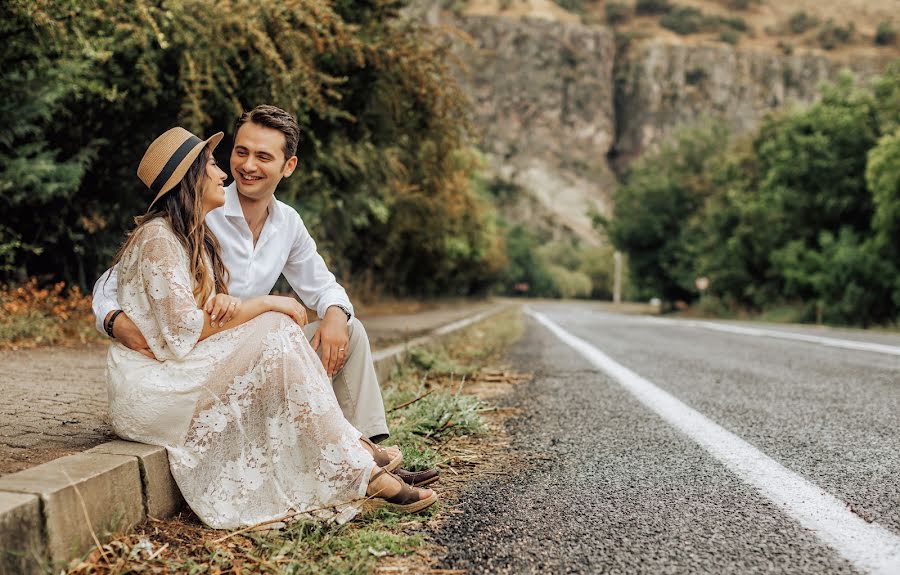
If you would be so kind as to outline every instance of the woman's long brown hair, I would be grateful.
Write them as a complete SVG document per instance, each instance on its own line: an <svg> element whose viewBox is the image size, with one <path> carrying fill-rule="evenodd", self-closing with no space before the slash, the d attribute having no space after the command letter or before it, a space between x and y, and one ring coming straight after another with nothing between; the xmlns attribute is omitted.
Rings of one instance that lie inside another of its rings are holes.
<svg viewBox="0 0 900 575"><path fill-rule="evenodd" d="M134 244L140 229L149 222L159 218L165 219L169 224L171 229L190 256L190 270L194 279L193 294L199 306L203 306L213 292L227 294L227 286L228 272L220 256L220 244L215 236L205 223L202 205L202 195L203 185L208 177L206 171L206 165L211 152L207 146L191 165L178 185L157 201L148 212L134 219L136 227L128 236L114 258L112 266L117 265L126 251ZM211 278L209 271L204 263L204 255L209 257L213 273Z"/></svg>

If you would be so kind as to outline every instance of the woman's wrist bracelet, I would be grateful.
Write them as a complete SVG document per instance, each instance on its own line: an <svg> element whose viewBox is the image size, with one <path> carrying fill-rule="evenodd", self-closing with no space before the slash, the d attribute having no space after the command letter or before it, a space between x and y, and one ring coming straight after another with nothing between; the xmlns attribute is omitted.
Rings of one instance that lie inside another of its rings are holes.
<svg viewBox="0 0 900 575"><path fill-rule="evenodd" d="M107 322L105 326L105 331L109 337L115 339L113 332L113 326L115 321L119 314L123 313L123 310L115 310Z"/></svg>

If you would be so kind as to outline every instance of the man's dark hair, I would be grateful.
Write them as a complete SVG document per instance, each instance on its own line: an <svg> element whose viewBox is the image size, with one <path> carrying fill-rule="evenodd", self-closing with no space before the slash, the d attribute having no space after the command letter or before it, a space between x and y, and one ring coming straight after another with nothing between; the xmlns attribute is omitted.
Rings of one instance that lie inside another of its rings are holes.
<svg viewBox="0 0 900 575"><path fill-rule="evenodd" d="M299 127L295 117L282 109L271 105L259 105L248 112L244 112L235 123L234 136L236 140L238 129L248 121L258 125L278 130L284 134L285 138L284 149L285 161L295 155L299 140Z"/></svg>

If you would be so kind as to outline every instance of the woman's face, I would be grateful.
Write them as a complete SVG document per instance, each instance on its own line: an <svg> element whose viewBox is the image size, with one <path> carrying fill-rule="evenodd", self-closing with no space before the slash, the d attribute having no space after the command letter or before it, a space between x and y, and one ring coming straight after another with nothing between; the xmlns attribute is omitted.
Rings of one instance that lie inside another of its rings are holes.
<svg viewBox="0 0 900 575"><path fill-rule="evenodd" d="M206 176L202 188L202 194L201 199L204 215L215 209L224 205L225 201L225 192L223 186L227 176L217 165L215 159L210 153L206 165Z"/></svg>

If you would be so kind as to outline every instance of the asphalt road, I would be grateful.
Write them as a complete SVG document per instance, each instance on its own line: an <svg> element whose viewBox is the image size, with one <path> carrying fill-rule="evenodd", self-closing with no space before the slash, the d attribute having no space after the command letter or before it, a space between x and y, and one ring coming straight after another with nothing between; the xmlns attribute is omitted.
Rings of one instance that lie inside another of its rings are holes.
<svg viewBox="0 0 900 575"><path fill-rule="evenodd" d="M533 304L532 309L645 380L653 387L642 401L620 378L602 369L531 316L525 334L508 356L519 369L535 372L534 381L519 386L507 402L525 409L524 414L510 422L514 450L546 457L518 472L475 483L462 497L461 511L434 536L450 551L439 567L479 573L900 573L900 357L884 346L880 352L845 348L763 334L727 333L708 326L605 313L587 304ZM900 335L778 327L787 332L900 347ZM663 415L650 404L654 402L675 412Z"/></svg>

